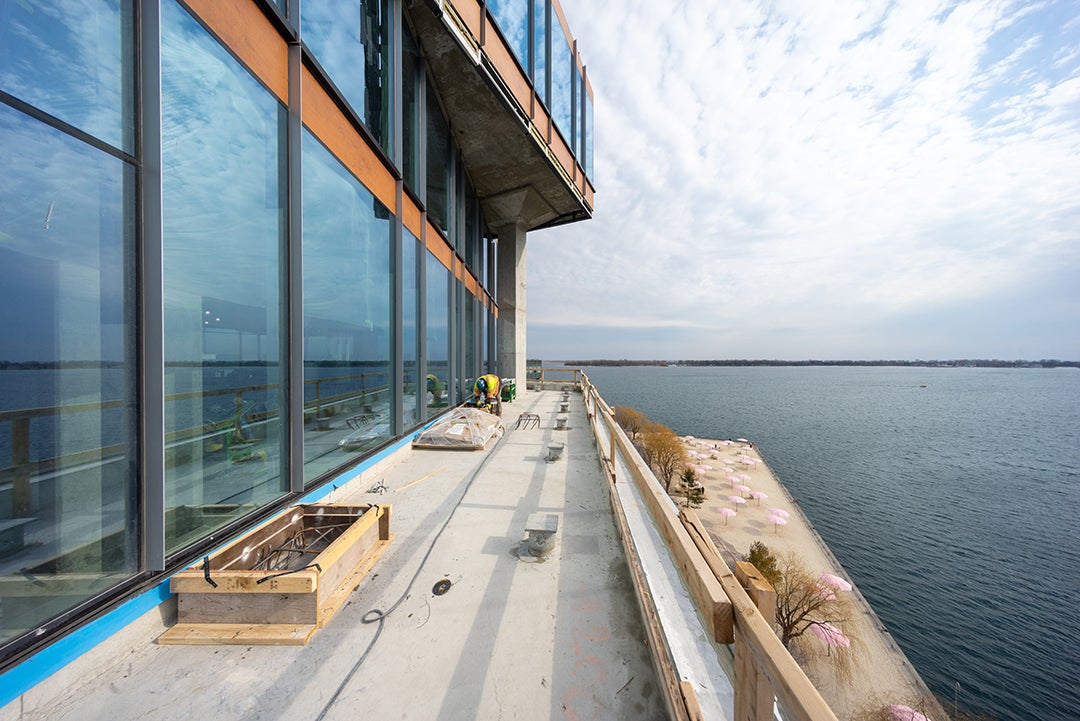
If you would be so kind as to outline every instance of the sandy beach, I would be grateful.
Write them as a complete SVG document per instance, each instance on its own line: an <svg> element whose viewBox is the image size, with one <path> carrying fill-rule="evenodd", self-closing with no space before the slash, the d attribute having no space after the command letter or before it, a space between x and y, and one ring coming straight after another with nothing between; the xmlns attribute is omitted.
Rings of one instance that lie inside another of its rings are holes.
<svg viewBox="0 0 1080 721"><path fill-rule="evenodd" d="M697 512L730 564L743 559L753 541L761 541L778 557L792 551L813 574L831 573L851 582L850 578L814 530L800 508L750 441L683 438L707 497ZM947 717L938 704L924 707L929 690L858 590L854 587L850 594L856 611L839 626L851 640L850 649L833 648L808 632L792 652L840 719L853 721L867 718L888 704L901 703L921 710L935 721L943 721ZM788 514L783 525L771 523L766 516L782 516L771 509L777 509ZM728 517L722 509L731 509L736 514ZM732 501L731 496L742 498L745 502Z"/></svg>

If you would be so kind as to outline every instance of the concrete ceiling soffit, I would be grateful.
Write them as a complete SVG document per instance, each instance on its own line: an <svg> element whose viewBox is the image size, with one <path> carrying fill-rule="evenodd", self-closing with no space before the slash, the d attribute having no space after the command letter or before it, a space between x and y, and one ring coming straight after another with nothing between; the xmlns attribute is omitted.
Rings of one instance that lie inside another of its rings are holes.
<svg viewBox="0 0 1080 721"><path fill-rule="evenodd" d="M476 62L443 20L435 15L427 2L407 0L406 9L416 28L441 100L474 187L484 206L490 225L517 223L530 230L560 217L573 217L588 212L579 196L549 155L541 140L534 136L522 111L499 86L501 82ZM505 214L516 202L522 215L512 217ZM522 194L521 200L505 200Z"/></svg>

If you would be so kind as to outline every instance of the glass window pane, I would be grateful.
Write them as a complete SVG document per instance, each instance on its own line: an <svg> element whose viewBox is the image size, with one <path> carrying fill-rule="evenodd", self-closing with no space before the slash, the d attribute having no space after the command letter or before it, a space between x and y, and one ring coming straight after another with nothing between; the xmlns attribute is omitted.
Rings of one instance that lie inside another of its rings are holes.
<svg viewBox="0 0 1080 721"><path fill-rule="evenodd" d="M480 375L477 354L478 339L476 326L478 317L476 299L467 289L463 289L464 301L464 365L463 376L466 380L464 388L471 388L472 381Z"/></svg>
<svg viewBox="0 0 1080 721"><path fill-rule="evenodd" d="M408 27L404 27L402 33L402 101L403 105L402 136L403 155L402 163L404 182L418 196L421 189L420 180L418 176L419 161L420 123L419 111L420 105L418 75L420 64L419 51Z"/></svg>
<svg viewBox="0 0 1080 721"><path fill-rule="evenodd" d="M489 0L487 6L498 26L521 65L527 72L529 65L529 43L528 34L529 4L528 0Z"/></svg>
<svg viewBox="0 0 1080 721"><path fill-rule="evenodd" d="M549 16L548 3L544 0L535 0L533 13L534 21L534 39L532 44L534 57L533 70L533 84L546 107L550 107L548 87L547 55L548 51L548 41L550 24L548 20Z"/></svg>
<svg viewBox="0 0 1080 721"><path fill-rule="evenodd" d="M305 422L305 479L310 481L388 439L393 434L390 408L391 276L391 216L384 206L306 130L303 143L303 218Z"/></svg>
<svg viewBox="0 0 1080 721"><path fill-rule="evenodd" d="M284 407L280 367L285 175L285 109L174 1L162 4L163 277L165 342L166 504L166 546L170 553L283 494L281 412Z"/></svg>
<svg viewBox="0 0 1080 721"><path fill-rule="evenodd" d="M376 140L388 154L392 151L390 116L391 107L390 56L388 0L310 0L301 3L301 29L303 41L371 132Z"/></svg>
<svg viewBox="0 0 1080 721"><path fill-rule="evenodd" d="M132 23L132 0L35 0L31 2L6 1L0 4L0 89L126 152L133 152L134 141Z"/></svg>
<svg viewBox="0 0 1080 721"><path fill-rule="evenodd" d="M404 427L409 428L420 422L418 398L423 396L425 391L420 382L422 377L419 373L418 331L419 323L419 287L418 282L419 242L407 229L403 232L402 255L402 328L403 360L403 411Z"/></svg>
<svg viewBox="0 0 1080 721"><path fill-rule="evenodd" d="M573 112L574 137L571 145L571 149L580 164L584 165L583 141L584 133L584 105L582 101L585 95L582 76L579 69L575 67L573 75L574 81Z"/></svg>
<svg viewBox="0 0 1080 721"><path fill-rule="evenodd" d="M450 144L449 129L433 90L429 83L427 102L427 198L426 202L429 218L446 233L448 229L449 189L449 162Z"/></svg>
<svg viewBox="0 0 1080 721"><path fill-rule="evenodd" d="M584 167L587 177L592 178L593 170L594 127L593 120L593 106L592 99L584 92L585 122L585 129L584 142L585 146L584 155Z"/></svg>
<svg viewBox="0 0 1080 721"><path fill-rule="evenodd" d="M450 276L449 272L435 256L428 252L426 258L425 310L426 314L425 338L426 344L426 373L430 384L433 376L437 385L429 401L427 416L432 417L448 404L450 388L449 381L449 340L448 336Z"/></svg>
<svg viewBox="0 0 1080 721"><path fill-rule="evenodd" d="M571 122L573 103L572 77L576 70L573 65L571 48L558 23L554 23L552 33L552 73L551 78L552 94L550 106L553 118L563 137L572 147Z"/></svg>
<svg viewBox="0 0 1080 721"><path fill-rule="evenodd" d="M133 168L0 103L0 153L5 171L0 174L0 361L0 553L0 643L24 634L74 605L137 572L135 382L133 355Z"/></svg>

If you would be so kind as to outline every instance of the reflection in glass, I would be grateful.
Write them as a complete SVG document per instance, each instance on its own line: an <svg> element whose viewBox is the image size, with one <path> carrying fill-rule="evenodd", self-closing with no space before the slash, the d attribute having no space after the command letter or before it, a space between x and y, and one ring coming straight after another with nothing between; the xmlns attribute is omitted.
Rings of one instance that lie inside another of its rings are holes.
<svg viewBox="0 0 1080 721"><path fill-rule="evenodd" d="M579 69L575 66L573 75L574 79L575 99L573 106L573 114L574 136L571 145L571 149L580 164L584 164L583 142L584 134L584 105L581 101L585 94L583 78Z"/></svg>
<svg viewBox="0 0 1080 721"><path fill-rule="evenodd" d="M529 43L528 34L529 0L488 0L487 6L498 26L521 65L527 72L529 65Z"/></svg>
<svg viewBox="0 0 1080 721"><path fill-rule="evenodd" d="M480 375L477 354L478 337L477 332L478 315L477 310L477 300L468 290L463 288L464 301L463 305L464 311L464 363L462 375L465 380L464 389L471 388L472 381Z"/></svg>
<svg viewBox="0 0 1080 721"><path fill-rule="evenodd" d="M129 153L134 151L132 0L39 0L20 2L5 0L0 6L0 89L93 136Z"/></svg>
<svg viewBox="0 0 1080 721"><path fill-rule="evenodd" d="M385 151L390 154L392 147L390 116L390 54L388 0L309 0L301 4L301 31L304 42Z"/></svg>
<svg viewBox="0 0 1080 721"><path fill-rule="evenodd" d="M137 547L135 389L131 317L133 313L133 168L0 103L0 152L5 168L0 177L0 520L0 643L22 635L69 608L136 573L138 561Z"/></svg>
<svg viewBox="0 0 1080 721"><path fill-rule="evenodd" d="M402 255L402 328L403 358L403 416L405 428L410 428L419 422L419 399L425 397L426 380L420 376L418 339L419 317L419 286L418 282L419 264L419 241L406 228L403 232Z"/></svg>
<svg viewBox="0 0 1080 721"><path fill-rule="evenodd" d="M303 142L303 198L305 478L307 482L347 462L392 436L390 356L391 340L391 224L388 210L306 130Z"/></svg>
<svg viewBox="0 0 1080 721"><path fill-rule="evenodd" d="M172 1L162 4L162 112L163 262L166 450L165 454L166 550L172 552L279 496L285 491L281 469L283 389L280 377L282 256L285 200L285 109L194 20Z"/></svg>
<svg viewBox="0 0 1080 721"><path fill-rule="evenodd" d="M448 269L429 251L426 256L425 312L426 316L425 339L427 352L425 371L426 375L434 376L439 385L439 393L428 405L427 418L437 414L453 399L446 396L452 392L449 380L449 344L448 329L449 323L450 275Z"/></svg>
<svg viewBox="0 0 1080 721"><path fill-rule="evenodd" d="M583 165L587 177L592 178L593 170L594 127L593 120L593 103L587 92L583 92L585 117L584 152L582 156L583 160Z"/></svg>
<svg viewBox="0 0 1080 721"><path fill-rule="evenodd" d="M427 126L427 195L426 202L429 218L446 233L448 229L449 187L449 170L450 144L449 129L431 85L429 83L427 94L426 122Z"/></svg>
<svg viewBox="0 0 1080 721"><path fill-rule="evenodd" d="M405 184L419 196L421 187L418 175L420 147L420 104L418 76L420 65L419 51L410 30L404 25L402 32L402 136L403 157L401 160Z"/></svg>
<svg viewBox="0 0 1080 721"><path fill-rule="evenodd" d="M532 45L533 49L533 84L545 106L550 107L550 95L548 89L548 38L550 34L549 5L546 0L534 0L533 20L534 36Z"/></svg>
<svg viewBox="0 0 1080 721"><path fill-rule="evenodd" d="M552 54L551 84L552 90L550 107L554 121L563 137L572 148L572 143L573 77L575 70L570 46L558 23L553 23L551 50Z"/></svg>

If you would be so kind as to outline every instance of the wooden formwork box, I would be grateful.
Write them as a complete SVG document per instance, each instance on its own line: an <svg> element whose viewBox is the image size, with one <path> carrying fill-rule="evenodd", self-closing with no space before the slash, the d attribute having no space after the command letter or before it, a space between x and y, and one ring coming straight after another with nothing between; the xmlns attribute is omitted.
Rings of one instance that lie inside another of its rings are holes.
<svg viewBox="0 0 1080 721"><path fill-rule="evenodd" d="M199 563L173 575L169 589L178 596L178 622L158 638L159 644L190 644L305 645L316 630L326 624L386 549L392 537L389 532L390 507L383 505L310 504L292 507ZM296 539L327 532L332 527L341 527L341 532L323 548L312 550L297 545ZM299 568L259 568L260 564L275 550L299 555L292 564Z"/></svg>

